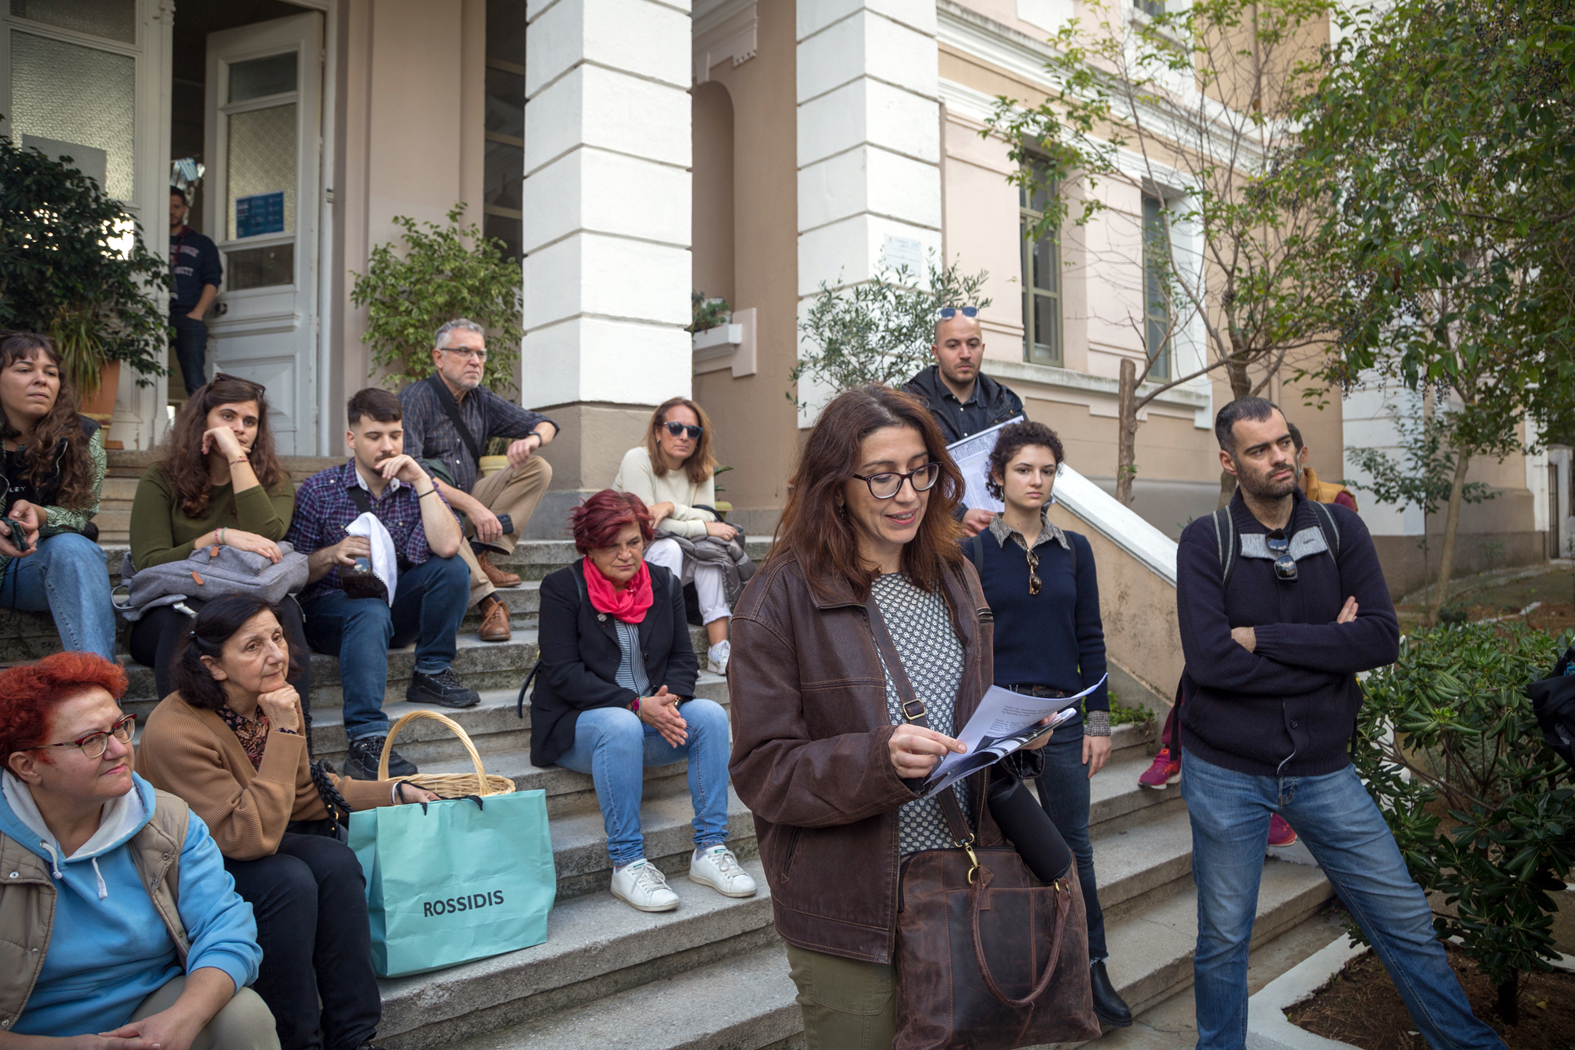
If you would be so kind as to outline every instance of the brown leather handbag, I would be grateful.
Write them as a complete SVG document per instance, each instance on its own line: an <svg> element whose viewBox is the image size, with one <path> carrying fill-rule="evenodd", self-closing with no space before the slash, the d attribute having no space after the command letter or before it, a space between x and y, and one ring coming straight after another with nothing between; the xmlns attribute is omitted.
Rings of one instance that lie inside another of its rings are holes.
<svg viewBox="0 0 1575 1050"><path fill-rule="evenodd" d="M1101 1035L1090 988L1086 919L1075 867L1049 886L1037 879L1011 846L980 848L950 787L939 798L956 848L915 852L901 866L894 965L897 975L895 1050L1000 1050L1090 1039ZM909 722L928 728L923 702L916 698L873 600L871 624L894 681L907 700L902 707Z"/></svg>

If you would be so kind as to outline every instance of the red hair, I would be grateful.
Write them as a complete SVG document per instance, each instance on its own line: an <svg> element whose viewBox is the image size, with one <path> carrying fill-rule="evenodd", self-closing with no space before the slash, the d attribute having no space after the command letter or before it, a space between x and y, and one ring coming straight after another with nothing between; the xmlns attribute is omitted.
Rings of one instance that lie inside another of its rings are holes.
<svg viewBox="0 0 1575 1050"><path fill-rule="evenodd" d="M636 494L605 489L592 495L571 513L571 523L576 550L583 556L592 550L612 546L623 528L631 524L638 524L643 542L649 544L655 536L655 530L648 510L642 499Z"/></svg>
<svg viewBox="0 0 1575 1050"><path fill-rule="evenodd" d="M103 688L118 702L128 689L127 675L120 665L86 652L63 652L47 656L35 663L13 666L0 672L0 763L16 752L44 743L48 733L51 705L76 696L93 687Z"/></svg>

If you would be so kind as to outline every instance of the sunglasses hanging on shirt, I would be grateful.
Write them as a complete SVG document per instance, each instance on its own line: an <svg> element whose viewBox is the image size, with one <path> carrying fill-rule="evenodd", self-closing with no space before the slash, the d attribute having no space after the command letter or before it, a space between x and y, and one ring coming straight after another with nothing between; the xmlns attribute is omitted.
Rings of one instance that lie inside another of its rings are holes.
<svg viewBox="0 0 1575 1050"><path fill-rule="evenodd" d="M1288 581L1298 580L1298 569L1296 561L1289 553L1290 539L1283 530L1274 530L1266 535L1265 543L1270 553L1274 555L1274 569L1278 579Z"/></svg>

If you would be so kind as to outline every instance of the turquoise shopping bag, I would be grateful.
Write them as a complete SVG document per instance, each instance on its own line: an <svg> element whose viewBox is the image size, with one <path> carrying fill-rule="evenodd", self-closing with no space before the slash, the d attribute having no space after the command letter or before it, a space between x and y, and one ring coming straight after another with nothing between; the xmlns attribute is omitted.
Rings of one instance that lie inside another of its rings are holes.
<svg viewBox="0 0 1575 1050"><path fill-rule="evenodd" d="M374 968L379 976L392 977L429 971L538 944L546 939L549 913L555 898L555 873L544 790L384 807L355 812L350 815L349 842L365 872Z"/></svg>

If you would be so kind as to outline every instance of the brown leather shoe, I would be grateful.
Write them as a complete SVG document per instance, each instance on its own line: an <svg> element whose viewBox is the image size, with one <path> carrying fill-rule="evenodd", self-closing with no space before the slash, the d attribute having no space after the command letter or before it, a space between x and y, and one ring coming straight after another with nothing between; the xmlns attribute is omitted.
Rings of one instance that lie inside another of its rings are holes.
<svg viewBox="0 0 1575 1050"><path fill-rule="evenodd" d="M511 638L511 630L508 609L501 601L494 596L490 595L481 602L483 618L477 632L480 640L488 642L508 642Z"/></svg>
<svg viewBox="0 0 1575 1050"><path fill-rule="evenodd" d="M482 550L476 553L477 561L483 572L495 588L507 588L517 586L521 583L521 577L516 574L505 572L492 565L489 559L490 551Z"/></svg>

